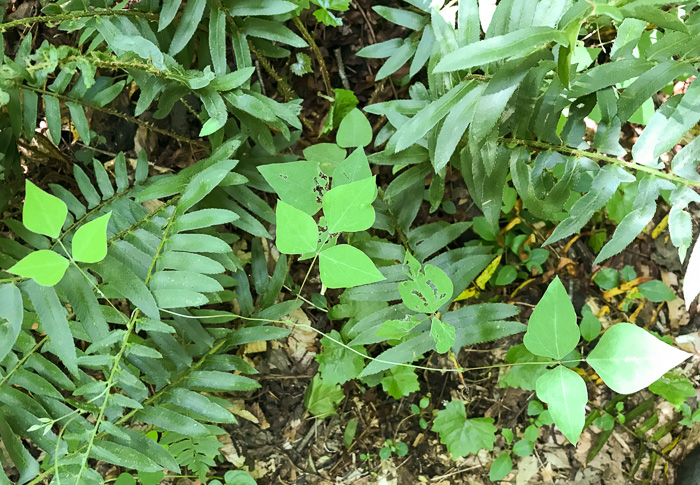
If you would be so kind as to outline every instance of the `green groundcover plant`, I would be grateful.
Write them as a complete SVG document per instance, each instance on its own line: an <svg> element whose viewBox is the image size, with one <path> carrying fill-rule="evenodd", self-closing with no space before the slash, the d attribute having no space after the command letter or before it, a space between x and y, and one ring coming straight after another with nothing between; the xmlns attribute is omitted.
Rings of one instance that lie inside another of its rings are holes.
<svg viewBox="0 0 700 485"><path fill-rule="evenodd" d="M598 265L623 250L667 207L668 237L689 269L682 288L688 308L699 293L700 245L694 245L689 204L699 202L698 81L700 10L697 1L615 0L502 0L492 12L476 0L453 2L413 0L372 9L406 36L363 47L356 55L384 61L374 79L408 87L406 97L360 107L352 91L336 89L308 24L340 29L350 2L289 0L146 0L127 2L71 0L65 3L41 2L37 17L10 15L0 25L4 48L0 69L0 209L7 213L0 245L0 393L1 483L102 484L96 460L120 467L119 484L152 484L177 474L190 474L215 485L256 483L245 469L214 476L221 445L216 437L237 423L226 394L258 389L255 367L235 354L243 344L285 338L297 324L285 317L301 307L327 312L337 329L321 336L318 371L304 395L307 411L320 418L334 414L345 397L341 384L354 379L399 399L421 389L416 370L459 373L461 348L523 333L523 344L511 347L500 383L536 391L527 411L534 422L516 442L512 429L499 430L509 446L491 464L490 478L500 480L512 470L511 454L531 454L541 426L552 424L575 446L586 424L587 387L577 369L589 365L613 392L631 394L647 387L676 404L688 423L694 419L680 375L666 372L691 356L632 323L618 323L603 330L589 308L578 317L562 281L554 277L526 324L514 319L519 308L500 302L462 303L470 285L507 285L547 264L548 251L606 213L618 224L608 241L591 235ZM150 175L146 149L132 158L104 150L105 137L89 120L92 113L107 114L207 154L178 173ZM412 414L438 435L454 458L494 448L498 429L493 419L471 415L461 399L431 410L423 400ZM316 64L330 104L321 140L299 151L296 142L314 127L304 116L290 76L307 76ZM446 178L461 173L470 197L484 215L465 222L422 222L419 211L455 213L455 201L446 196ZM67 154L76 191L57 184L42 185L28 162L40 150ZM512 254L528 253L521 266L502 263L510 254L496 243L517 208L522 233L506 241ZM196 125L195 138L171 130L156 121L188 112ZM382 460L411 451L394 438L376 446ZM669 289L651 281L639 294L654 301L670 300ZM646 125L629 151L619 141L628 124ZM37 25L54 28L73 43L60 45L35 33ZM422 360L432 352L444 355L454 368L430 367ZM306 299L304 286L318 274L321 290ZM309 268L301 284L290 277L297 266ZM375 133L367 115L380 116L383 123ZM597 123L595 134L586 138L586 118ZM132 98L125 110L115 108L117 97ZM356 421L343 440L351 448ZM615 275L604 274L595 280L602 287Z"/></svg>

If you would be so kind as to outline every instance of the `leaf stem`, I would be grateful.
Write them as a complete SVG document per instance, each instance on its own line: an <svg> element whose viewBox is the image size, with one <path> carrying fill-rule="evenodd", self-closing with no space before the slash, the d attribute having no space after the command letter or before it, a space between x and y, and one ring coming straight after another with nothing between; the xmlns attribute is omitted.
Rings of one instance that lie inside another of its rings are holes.
<svg viewBox="0 0 700 485"><path fill-rule="evenodd" d="M691 180L675 175L664 172L654 168L628 161L622 160L595 152L588 151L572 148L562 145L557 145L536 140L527 140L512 138L500 138L498 141L504 144L512 144L554 151L578 157L587 157L595 160L617 165L633 170L642 172L677 183L690 187L700 187L700 182Z"/></svg>

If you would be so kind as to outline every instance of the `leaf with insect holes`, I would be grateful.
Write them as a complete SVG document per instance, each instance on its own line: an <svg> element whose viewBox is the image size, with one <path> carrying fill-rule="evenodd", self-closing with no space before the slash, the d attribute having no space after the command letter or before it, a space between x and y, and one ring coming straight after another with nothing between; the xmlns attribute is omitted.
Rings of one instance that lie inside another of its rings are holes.
<svg viewBox="0 0 700 485"><path fill-rule="evenodd" d="M53 286L61 280L67 270L69 263L67 259L50 250L40 250L31 253L11 267L7 271L20 276L33 279L42 286Z"/></svg>
<svg viewBox="0 0 700 485"><path fill-rule="evenodd" d="M299 161L295 162L282 163L259 166L258 169L268 183L275 191L282 201L312 216L321 208L320 196L321 184L319 163L310 161Z"/></svg>
<svg viewBox="0 0 700 485"><path fill-rule="evenodd" d="M67 214L67 205L59 198L49 194L38 187L30 181L26 179L26 192L23 210L23 223L27 229L38 234L42 234L54 238L58 237L65 221Z"/></svg>
<svg viewBox="0 0 700 485"><path fill-rule="evenodd" d="M403 282L399 284L399 292L405 305L412 310L423 313L432 313L438 310L441 306L452 298L453 290L453 285L450 279L444 271L437 267L432 265L426 265L423 272L415 275L411 281Z"/></svg>
<svg viewBox="0 0 700 485"><path fill-rule="evenodd" d="M431 321L431 326L430 333L435 342L437 352L442 354L446 352L454 345L456 333L456 328L444 322L437 318L433 317Z"/></svg>
<svg viewBox="0 0 700 485"><path fill-rule="evenodd" d="M81 226L76 232L72 240L72 255L75 260L88 263L95 263L104 259L107 253L107 237L106 232L111 213L110 212Z"/></svg>

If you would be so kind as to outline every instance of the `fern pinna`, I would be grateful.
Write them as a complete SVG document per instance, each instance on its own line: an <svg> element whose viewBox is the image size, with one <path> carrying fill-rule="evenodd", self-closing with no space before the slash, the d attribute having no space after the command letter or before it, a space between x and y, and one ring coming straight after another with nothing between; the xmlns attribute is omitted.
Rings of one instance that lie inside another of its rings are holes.
<svg viewBox="0 0 700 485"><path fill-rule="evenodd" d="M208 470L178 452L171 438L161 444L125 424L142 423L173 434L206 441L225 431L215 425L236 422L225 401L212 393L251 390L259 387L256 381L239 374L256 372L249 364L228 352L242 344L283 337L287 329L262 326L239 329L206 329L207 313L187 308L234 299L237 279L223 272L239 273L243 265L231 250L232 234L221 233L216 228L240 218L227 208L198 208L205 197L228 198L226 190L245 179L232 171L238 162L230 159L235 146L230 144L181 173L146 180L147 162L144 156L138 159L132 185L123 154L115 159L115 187L102 165L96 162L96 184L76 164L75 175L84 202L59 186L52 186L54 197L28 182L23 222L5 221L18 239L1 238L2 266L8 268L0 284L2 326L0 396L0 433L11 460L20 474L19 483L37 483L50 474L66 483L102 483L103 478L89 465L92 458L139 471L179 470L184 465L203 477ZM40 465L22 444L23 435L48 454ZM82 242L80 229L105 221ZM217 323L235 319L218 314ZM34 258L55 255L37 263ZM290 304L283 304L282 312L289 312ZM55 258L67 264L52 264Z"/></svg>

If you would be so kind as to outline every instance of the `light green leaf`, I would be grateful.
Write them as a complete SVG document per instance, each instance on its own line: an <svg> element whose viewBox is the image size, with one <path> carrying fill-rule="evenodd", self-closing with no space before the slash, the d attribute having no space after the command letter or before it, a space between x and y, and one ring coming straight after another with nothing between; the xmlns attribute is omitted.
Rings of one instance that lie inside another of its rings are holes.
<svg viewBox="0 0 700 485"><path fill-rule="evenodd" d="M499 455L492 463L489 472L489 479L495 482L503 479L512 471L513 467L512 460L509 453L505 452Z"/></svg>
<svg viewBox="0 0 700 485"><path fill-rule="evenodd" d="M512 32L473 43L458 49L444 56L435 68L435 72L450 72L487 64L491 62L511 57L526 55L533 47L552 42L556 42L564 46L568 46L568 39L564 32L547 27L529 27Z"/></svg>
<svg viewBox="0 0 700 485"><path fill-rule="evenodd" d="M557 276L549 285L543 296L533 311L529 321L527 331L523 339L525 345L529 351L537 355L545 356L557 359L561 359L575 348L579 341L580 335L575 310L567 293L561 282Z"/></svg>
<svg viewBox="0 0 700 485"><path fill-rule="evenodd" d="M319 265L321 280L328 288L347 288L376 282L384 279L384 277L375 266L371 259L359 250L347 244L340 245L331 247L322 251L319 256Z"/></svg>
<svg viewBox="0 0 700 485"><path fill-rule="evenodd" d="M381 381L383 390L395 399L400 399L412 393L420 390L420 386L418 381L418 377L414 369L406 366L397 366L388 371Z"/></svg>
<svg viewBox="0 0 700 485"><path fill-rule="evenodd" d="M687 311L689 310L693 302L700 293L700 279L692 276L700 274L700 245L697 239L691 253L685 275L683 285L683 294Z"/></svg>
<svg viewBox="0 0 700 485"><path fill-rule="evenodd" d="M14 274L28 278L33 278L39 285L50 287L58 283L64 275L69 265L69 261L51 250L40 250L31 253L11 267L7 271Z"/></svg>
<svg viewBox="0 0 700 485"><path fill-rule="evenodd" d="M155 472L163 469L154 462L146 455L130 447L113 442L104 440L96 441L90 452L90 456L98 460L132 469L149 472Z"/></svg>
<svg viewBox="0 0 700 485"><path fill-rule="evenodd" d="M638 290L643 297L653 302L673 301L676 297L675 293L665 284L661 281L657 280L652 280L638 286Z"/></svg>
<svg viewBox="0 0 700 485"><path fill-rule="evenodd" d="M226 62L226 15L224 11L220 9L211 9L209 21L209 43L210 55L214 71L217 76L225 76L227 67Z"/></svg>
<svg viewBox="0 0 700 485"><path fill-rule="evenodd" d="M277 203L276 216L277 229L276 236L276 244L279 251L285 254L300 254L315 251L319 243L319 233L317 224L309 214L290 205L281 200Z"/></svg>
<svg viewBox="0 0 700 485"><path fill-rule="evenodd" d="M679 371L673 371L667 373L649 386L649 390L654 393L661 396L675 406L679 406L685 402L688 398L695 396L695 389L689 379Z"/></svg>
<svg viewBox="0 0 700 485"><path fill-rule="evenodd" d="M163 0L163 6L159 15L158 30L159 32L165 29L172 21L175 17L180 6L183 0Z"/></svg>
<svg viewBox="0 0 700 485"><path fill-rule="evenodd" d="M95 263L101 261L107 255L107 237L106 230L112 212L110 212L81 226L76 232L72 240L72 255L75 260L88 263Z"/></svg>
<svg viewBox="0 0 700 485"><path fill-rule="evenodd" d="M383 6L373 6L372 9L380 16L393 23L407 28L413 30L422 30L428 20L427 16L418 14L407 10L400 9Z"/></svg>
<svg viewBox="0 0 700 485"><path fill-rule="evenodd" d="M454 345L456 332L455 327L454 327L444 322L437 318L433 317L432 316L430 333L436 345L436 349L438 353L445 353Z"/></svg>
<svg viewBox="0 0 700 485"><path fill-rule="evenodd" d="M399 290L404 304L412 310L423 313L432 313L438 310L441 306L452 298L454 288L449 276L441 269L432 265L426 265L424 271L414 276L411 281L403 282L399 284Z"/></svg>
<svg viewBox="0 0 700 485"><path fill-rule="evenodd" d="M0 363L10 351L15 343L19 335L23 318L23 304L21 292L14 284L4 284L0 286L0 299L3 303L0 307Z"/></svg>
<svg viewBox="0 0 700 485"><path fill-rule="evenodd" d="M260 387L257 381L244 376L232 374L228 372L214 371L192 371L190 375L187 385L191 390L208 392L239 391L246 391L256 389ZM256 339L252 339L249 341L262 340L269 340L265 338L260 338ZM285 329L275 329L276 331Z"/></svg>
<svg viewBox="0 0 700 485"><path fill-rule="evenodd" d="M434 421L432 429L439 433L441 443L445 444L455 460L470 453L476 454L483 449L492 450L495 440L496 427L493 425L494 419L490 418L479 418L467 419L464 401L453 400L446 405L445 409L438 411L437 417Z"/></svg>
<svg viewBox="0 0 700 485"><path fill-rule="evenodd" d="M160 314L155 299L142 280L129 268L123 263L114 257L108 255L105 259L97 263L93 267L102 277L106 281L121 295L129 300L145 314L155 320L160 320Z"/></svg>
<svg viewBox="0 0 700 485"><path fill-rule="evenodd" d="M206 4L206 0L188 0L183 11L182 16L174 34L169 50L169 54L173 56L180 52L189 42L197 28L202 17Z"/></svg>
<svg viewBox="0 0 700 485"><path fill-rule="evenodd" d="M322 380L321 376L317 374L312 380L306 391L304 399L304 405L310 413L319 418L324 418L328 416L336 414L336 407L345 397L343 390L338 384L330 384Z"/></svg>
<svg viewBox="0 0 700 485"><path fill-rule="evenodd" d="M29 281L23 284L23 289L29 297L35 309L42 327L49 337L52 350L73 375L78 375L76 348L66 316L66 310L61 303L54 288L42 286L33 281Z"/></svg>
<svg viewBox="0 0 700 485"><path fill-rule="evenodd" d="M202 209L197 211L188 213L182 216L172 225L171 229L173 234L185 231L189 231L219 225L235 221L240 218L235 212L224 209Z"/></svg>
<svg viewBox="0 0 700 485"><path fill-rule="evenodd" d="M588 306L584 306L582 310L582 320L580 324L580 329L582 337L589 342L595 339L600 335L602 328L600 321L592 312Z"/></svg>
<svg viewBox="0 0 700 485"><path fill-rule="evenodd" d="M463 81L457 85L437 100L429 104L407 122L399 128L393 138L396 139L396 143L395 152L402 151L415 143L425 136L438 122L450 113L451 109L459 103L467 93L473 89L477 85L472 81Z"/></svg>
<svg viewBox="0 0 700 485"><path fill-rule="evenodd" d="M548 403L550 413L556 425L572 444L576 445L583 428L585 420L585 406L588 401L587 389L582 377L575 372L560 365L555 368L546 372L537 381L536 387L537 397L542 401Z"/></svg>
<svg viewBox="0 0 700 485"><path fill-rule="evenodd" d="M700 119L700 113L696 108L700 99L700 82L693 81L685 94L671 97L655 112L642 134L634 145L632 151L635 162L645 165L655 165L659 156L674 147L685 133L691 129Z"/></svg>
<svg viewBox="0 0 700 485"><path fill-rule="evenodd" d="M546 365L541 365L529 364L535 362L548 362L547 358L532 354L523 344L510 347L506 355L506 361L514 365L509 369L507 373L499 378L499 387L506 387L508 386L522 388L520 389L531 391L535 390L537 379L547 371ZM519 363L529 363L524 365L516 365Z"/></svg>
<svg viewBox="0 0 700 485"><path fill-rule="evenodd" d="M336 341L343 342L343 340L339 332L332 330L329 336L335 340L331 340L328 336L324 336L321 340L323 347L322 351L316 355L316 359L319 364L319 370L324 382L328 384L343 384L348 381L357 377L363 369L366 352L362 346L356 346L352 347L356 352L351 351L335 342Z"/></svg>
<svg viewBox="0 0 700 485"><path fill-rule="evenodd" d="M401 339L405 336L415 327L420 323L420 320L413 318L409 320L388 320L384 322L376 332L376 336L388 339Z"/></svg>
<svg viewBox="0 0 700 485"><path fill-rule="evenodd" d="M359 109L354 108L344 117L340 123L336 137L337 144L342 147L363 147L369 145L372 140L372 128L369 122L363 113Z"/></svg>
<svg viewBox="0 0 700 485"><path fill-rule="evenodd" d="M376 197L377 191L375 176L366 179L333 188L323 196L323 210L327 221L329 233L362 231L371 227L375 219L375 213L372 203Z"/></svg>
<svg viewBox="0 0 700 485"><path fill-rule="evenodd" d="M248 17L243 23L243 33L251 37L256 37L282 43L293 47L302 48L309 47L303 39L279 22L252 17Z"/></svg>
<svg viewBox="0 0 700 485"><path fill-rule="evenodd" d="M51 138L54 144L58 146L61 140L61 122L60 103L56 97L49 95L43 95L42 97L44 101L46 118Z"/></svg>
<svg viewBox="0 0 700 485"><path fill-rule="evenodd" d="M328 176L332 176L335 167L345 159L347 153L345 149L340 147L334 143L317 143L303 150L303 153L308 162L313 162L318 163L321 171L324 174Z"/></svg>
<svg viewBox="0 0 700 485"><path fill-rule="evenodd" d="M672 368L689 358L690 354L668 345L641 328L629 323L619 323L610 328L605 332L596 346L586 359L596 372L613 391L623 394L629 394L639 391L654 382Z"/></svg>
<svg viewBox="0 0 700 485"><path fill-rule="evenodd" d="M226 175L237 165L237 161L229 160L224 160L210 166L196 175L192 179L187 185L180 199L177 204L177 210L179 214L183 214L201 200L219 185Z"/></svg>
<svg viewBox="0 0 700 485"><path fill-rule="evenodd" d="M317 212L321 205L317 191L318 187L325 185L320 178L320 171L318 162L308 161L262 165L257 168L268 183L285 203L312 216Z"/></svg>
<svg viewBox="0 0 700 485"><path fill-rule="evenodd" d="M54 238L58 237L68 212L66 204L58 198L42 190L27 179L26 182L26 192L23 210L23 223L27 229L38 234L42 234Z"/></svg>
<svg viewBox="0 0 700 485"><path fill-rule="evenodd" d="M367 158L362 148L358 148L337 166L333 172L333 188L337 187L365 179L370 178L372 174Z"/></svg>

